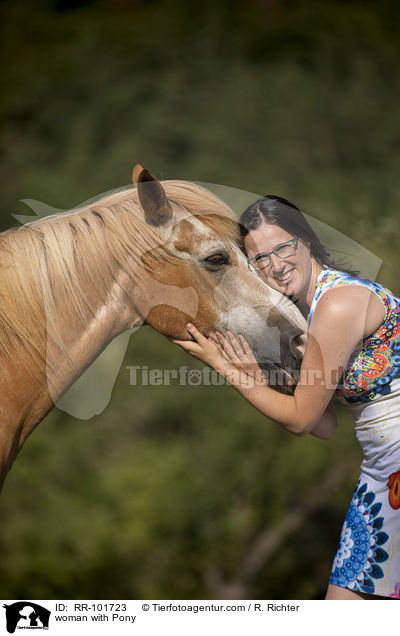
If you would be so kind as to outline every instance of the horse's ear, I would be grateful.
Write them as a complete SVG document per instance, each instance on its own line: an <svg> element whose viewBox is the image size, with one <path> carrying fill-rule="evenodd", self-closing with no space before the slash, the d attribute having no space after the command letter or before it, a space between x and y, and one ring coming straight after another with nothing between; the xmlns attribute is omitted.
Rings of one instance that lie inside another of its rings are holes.
<svg viewBox="0 0 400 636"><path fill-rule="evenodd" d="M138 179L140 174L143 170L143 168L140 164L136 164L133 169L132 174L132 181L135 186L137 185Z"/></svg>
<svg viewBox="0 0 400 636"><path fill-rule="evenodd" d="M173 212L161 183L147 170L142 168L138 163L133 170L133 177L137 179L136 181L139 198L140 203L143 209L147 223L154 226L161 226L165 225L171 221Z"/></svg>

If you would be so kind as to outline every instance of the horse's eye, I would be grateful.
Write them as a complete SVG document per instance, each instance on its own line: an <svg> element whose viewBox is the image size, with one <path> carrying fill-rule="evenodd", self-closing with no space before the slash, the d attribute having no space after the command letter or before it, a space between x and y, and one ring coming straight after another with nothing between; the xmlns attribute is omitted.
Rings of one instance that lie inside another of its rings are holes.
<svg viewBox="0 0 400 636"><path fill-rule="evenodd" d="M228 264L229 260L227 255L225 254L217 253L219 254L214 254L204 259L207 265L209 265L213 267L220 267L220 266Z"/></svg>

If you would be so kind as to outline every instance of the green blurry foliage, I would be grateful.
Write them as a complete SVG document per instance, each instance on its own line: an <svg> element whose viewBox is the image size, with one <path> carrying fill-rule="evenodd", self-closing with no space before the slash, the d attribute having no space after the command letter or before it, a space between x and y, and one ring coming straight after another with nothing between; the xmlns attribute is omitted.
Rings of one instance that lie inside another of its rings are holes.
<svg viewBox="0 0 400 636"><path fill-rule="evenodd" d="M314 438L300 439L289 435L257 413L227 386L129 386L128 364L146 365L151 359L153 368L202 367L149 328L144 328L133 335L107 411L86 423L53 411L25 445L7 480L2 497L0 547L2 553L0 594L7 597L12 589L14 596L81 598L209 598L208 576L217 571L227 580L240 578L240 566L256 538L265 529L277 527L290 509L304 505L324 472L335 467L344 454L355 457L355 471L345 482L345 501L351 494L359 457L346 413L336 439L329 444ZM343 513L343 501L333 494L318 513L330 521L328 527L320 520L312 531L312 540L305 539L307 558L306 572L298 579L308 585L310 569L319 570L312 589L322 595ZM277 587L277 581L296 576L298 542L290 535L284 545L285 563L275 554L264 573L262 569L247 594L275 598L285 596L284 588ZM329 527L332 523L337 527L333 534Z"/></svg>
<svg viewBox="0 0 400 636"><path fill-rule="evenodd" d="M204 2L195 6L181 1L16 2L0 4L3 22L0 120L1 228L14 224L11 212L28 213L19 200L32 197L66 210L99 193L129 182L133 164L140 162L161 178L178 178L222 184L254 192L279 194L296 202L303 210L361 243L384 261L379 279L399 294L399 154L398 12L392 2L231 2ZM0 595L4 598L208 598L232 596L251 598L323 598L343 519L357 478L361 457L348 413L339 405L340 427L333 441L293 437L259 414L228 386L130 386L127 364L166 368L202 366L147 327L132 336L108 409L90 421L79 421L55 409L26 443L7 480L0 506ZM325 478L336 473L339 481L315 507L307 509ZM264 536L277 547L261 554L249 575L249 559ZM290 512L307 511L298 526L290 528ZM343 468L343 458L355 468Z"/></svg>

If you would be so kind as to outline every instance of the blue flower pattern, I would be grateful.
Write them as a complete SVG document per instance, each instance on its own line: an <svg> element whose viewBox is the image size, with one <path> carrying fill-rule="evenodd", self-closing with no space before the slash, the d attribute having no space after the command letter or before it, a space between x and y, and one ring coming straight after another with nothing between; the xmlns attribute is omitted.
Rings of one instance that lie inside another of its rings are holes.
<svg viewBox="0 0 400 636"><path fill-rule="evenodd" d="M349 588L354 591L374 594L375 588L374 580L383 578L383 571L379 564L385 562L388 558L388 554L382 547L388 540L388 535L381 530L384 520L379 514L381 510L382 503L375 503L375 494L367 489L367 484L360 485L360 481L356 488L343 526L339 548L335 557L330 580L331 584Z"/></svg>

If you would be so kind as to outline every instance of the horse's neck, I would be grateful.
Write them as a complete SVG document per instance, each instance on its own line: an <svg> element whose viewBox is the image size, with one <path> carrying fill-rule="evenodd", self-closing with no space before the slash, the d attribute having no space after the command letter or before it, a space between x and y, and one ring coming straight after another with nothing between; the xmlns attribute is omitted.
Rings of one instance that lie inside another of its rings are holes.
<svg viewBox="0 0 400 636"><path fill-rule="evenodd" d="M78 377L86 370L112 339L127 329L141 322L140 317L135 307L135 301L130 278L121 271L109 291L106 299L89 318L84 326L78 320L75 332L65 334L65 341L68 345L67 358L62 352L62 347L53 347L51 351L47 352L48 361L47 368L47 382L53 401L57 401Z"/></svg>
<svg viewBox="0 0 400 636"><path fill-rule="evenodd" d="M0 384L0 483L10 467L25 439L52 408L56 402L95 359L113 338L130 327L141 322L139 314L135 311L131 296L127 295L127 281L123 280L125 275L121 273L110 290L106 301L83 327L77 319L75 333L61 334L69 345L68 358L63 355L63 347L51 347L49 341L45 361L35 365L28 353L14 364L6 360L0 361L5 378Z"/></svg>

